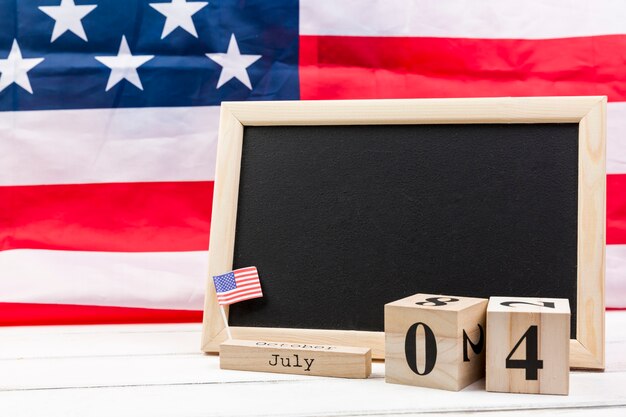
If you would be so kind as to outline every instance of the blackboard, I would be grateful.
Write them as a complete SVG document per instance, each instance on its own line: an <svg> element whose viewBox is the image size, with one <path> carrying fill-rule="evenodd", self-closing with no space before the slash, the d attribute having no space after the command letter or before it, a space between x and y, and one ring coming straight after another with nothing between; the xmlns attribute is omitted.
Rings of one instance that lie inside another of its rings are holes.
<svg viewBox="0 0 626 417"><path fill-rule="evenodd" d="M493 124L338 126L249 126L244 129L234 257L234 268L256 265L261 274L264 297L231 306L229 322L237 326L383 331L383 304L417 293L432 293L478 297L501 296L528 296L569 298L572 315L572 337L576 332L578 178L578 123L556 124Z"/></svg>
<svg viewBox="0 0 626 417"><path fill-rule="evenodd" d="M209 277L240 267L257 265L265 297L221 309L209 279L205 304L202 350L215 353L226 336L226 320L234 338L371 347L373 358L384 358L383 304L420 292L479 297L494 296L568 298L572 312L570 354L571 367L599 369L604 368L605 165L606 97L539 97L521 98L268 102L222 102L209 251Z"/></svg>

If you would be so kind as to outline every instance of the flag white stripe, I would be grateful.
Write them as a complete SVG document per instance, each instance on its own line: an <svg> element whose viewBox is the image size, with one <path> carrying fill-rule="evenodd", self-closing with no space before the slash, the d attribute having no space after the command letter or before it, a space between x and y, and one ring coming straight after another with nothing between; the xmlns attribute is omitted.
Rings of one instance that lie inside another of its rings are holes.
<svg viewBox="0 0 626 417"><path fill-rule="evenodd" d="M206 252L134 253L28 250L0 251L0 302L48 303L178 309L202 309L207 262ZM607 306L626 307L626 300L623 296L626 292L626 245L607 245Z"/></svg>
<svg viewBox="0 0 626 417"><path fill-rule="evenodd" d="M617 103L608 103L607 108L607 173L612 174L626 174L626 102L619 102Z"/></svg>
<svg viewBox="0 0 626 417"><path fill-rule="evenodd" d="M61 251L23 249L0 252L0 302L48 303L192 310L202 310L208 265L206 251L138 253Z"/></svg>
<svg viewBox="0 0 626 417"><path fill-rule="evenodd" d="M390 36L442 37L463 38L537 39L575 37L626 33L626 11L623 0L575 0L561 1L527 0L522 3L518 0L383 0L365 3L361 0L300 0L300 35Z"/></svg>
<svg viewBox="0 0 626 417"><path fill-rule="evenodd" d="M216 145L219 116L219 106L204 107L138 108L0 112L0 185L78 184L83 183L181 181L214 180Z"/></svg>
<svg viewBox="0 0 626 417"><path fill-rule="evenodd" d="M113 109L6 112L0 112L0 185L69 184L119 182L196 181L214 180L215 152L219 107L197 107L190 108ZM626 102L608 103L607 173L626 173Z"/></svg>
<svg viewBox="0 0 626 417"><path fill-rule="evenodd" d="M607 245L606 250L606 305L609 307L622 308L626 308L626 244L624 245Z"/></svg>

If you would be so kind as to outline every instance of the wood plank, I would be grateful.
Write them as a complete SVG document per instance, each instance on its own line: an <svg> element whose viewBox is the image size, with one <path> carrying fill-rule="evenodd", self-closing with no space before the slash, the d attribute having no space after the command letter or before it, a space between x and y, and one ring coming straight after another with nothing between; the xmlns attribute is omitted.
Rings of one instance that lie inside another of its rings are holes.
<svg viewBox="0 0 626 417"><path fill-rule="evenodd" d="M226 333L217 302L215 288L212 277L228 272L232 269L235 235L236 219L243 138L243 126L226 107L221 107L220 128L219 126L216 169L212 213L212 218L220 221L213 221L210 233L210 242L219 242L219 244L212 244L208 255L209 261L207 282L205 295L203 323L204 330L201 343L202 350L209 351L206 346L219 335ZM228 307L224 306L224 310L228 315Z"/></svg>
<svg viewBox="0 0 626 417"><path fill-rule="evenodd" d="M246 382L234 383L198 383L157 386L134 386L106 388L66 389L0 392L0 401L6 414L13 417L43 415L50 417L71 415L116 416L226 415L235 416L269 415L280 416L292 415L305 416L344 415L387 415L426 412L435 413L488 410L495 411L549 409L554 411L588 407L626 407L626 393L623 389L624 373L577 373L572 377L571 396L514 395L485 392L483 382L478 382L457 393L418 387L385 384L383 379L351 380L312 377L299 381Z"/></svg>
<svg viewBox="0 0 626 417"><path fill-rule="evenodd" d="M270 382L287 380L296 381L304 381L313 377L219 370L219 357L199 354L140 355L134 354L128 356L72 357L31 358L0 361L0 390L23 390L42 389L103 387L207 383ZM610 342L608 352L608 365L606 373L620 373L626 381L626 359L623 354L626 349L626 342ZM371 379L384 379L384 364L380 362L373 362ZM586 373L576 372L572 374L572 380Z"/></svg>
<svg viewBox="0 0 626 417"><path fill-rule="evenodd" d="M606 218L606 97L592 107L589 112L579 123L579 158L578 259L577 334L576 338L585 349L585 355L577 355L575 350L569 360L572 367L603 369L605 365L605 278Z"/></svg>
<svg viewBox="0 0 626 417"><path fill-rule="evenodd" d="M555 411L561 415L565 415L569 417L587 417L592 413L596 413L605 417L622 417L626 411L623 407L607 407L601 406L599 407L587 407L579 409L560 409L556 410L550 409L536 410L538 409L528 410L495 411L473 411L471 414L472 417L507 417L534 416L538 417L545 416L554 417ZM469 413L465 412L455 413L445 413L445 417L467 417ZM422 417L442 416L442 413L428 413L419 415ZM390 414L385 417L402 416L398 414Z"/></svg>
<svg viewBox="0 0 626 417"><path fill-rule="evenodd" d="M255 106L249 106L247 102L230 102L222 104L244 125L258 126L267 125L309 125L372 124L414 124L418 123L437 124L466 123L502 123L565 122L579 122L588 112L590 108L606 98L600 96L583 97L468 98L449 99L391 100L359 100L279 102L254 102Z"/></svg>
<svg viewBox="0 0 626 417"><path fill-rule="evenodd" d="M350 378L368 378L371 373L371 350L366 348L288 343L260 341L252 341L231 339L224 342L220 345L220 369L320 376Z"/></svg>
<svg viewBox="0 0 626 417"><path fill-rule="evenodd" d="M0 362L2 373L0 377L0 391L34 390L78 388L144 386L227 383L294 381L308 378L301 376L220 370L218 356L191 355L173 355L65 358L4 361ZM384 371L380 370L378 375L381 379Z"/></svg>
<svg viewBox="0 0 626 417"><path fill-rule="evenodd" d="M545 416L553 417L556 411L561 415L565 415L569 417L586 417L593 413L597 413L605 417L622 417L626 411L624 407L607 407L602 406L598 407L587 407L579 409L561 409L555 410L551 409L533 410L490 411L471 411L471 417L509 417L534 416L538 417ZM457 412L449 413L428 413L424 414L420 413L420 417L429 417L445 415L447 417L468 417L468 412ZM385 414L386 417L395 417L406 416L402 414Z"/></svg>

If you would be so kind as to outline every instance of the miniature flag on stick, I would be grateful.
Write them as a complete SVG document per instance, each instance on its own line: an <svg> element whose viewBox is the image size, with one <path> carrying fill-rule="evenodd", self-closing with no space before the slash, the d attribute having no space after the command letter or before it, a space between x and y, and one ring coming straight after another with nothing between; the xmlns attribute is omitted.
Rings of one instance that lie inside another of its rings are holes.
<svg viewBox="0 0 626 417"><path fill-rule="evenodd" d="M217 299L226 328L229 339L233 339L232 338L223 306L250 299L263 297L258 272L256 267L247 267L232 271L222 275L214 276L213 278L217 296Z"/></svg>
<svg viewBox="0 0 626 417"><path fill-rule="evenodd" d="M241 268L225 274L213 277L217 295L217 300L220 305L229 305L238 302L263 296L260 284L257 268L253 267Z"/></svg>

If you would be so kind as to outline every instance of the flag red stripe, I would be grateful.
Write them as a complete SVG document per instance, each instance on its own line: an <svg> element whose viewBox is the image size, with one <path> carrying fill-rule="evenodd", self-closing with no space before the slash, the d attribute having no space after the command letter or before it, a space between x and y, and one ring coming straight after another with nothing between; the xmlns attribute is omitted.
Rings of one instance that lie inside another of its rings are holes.
<svg viewBox="0 0 626 417"><path fill-rule="evenodd" d="M570 95L608 95L610 101L626 101L626 73L623 68L626 60L626 34L575 38L534 40L401 37L337 36L300 36L300 93L302 99L330 99L513 96Z"/></svg>
<svg viewBox="0 0 626 417"><path fill-rule="evenodd" d="M212 203L213 181L197 182L169 182L20 186L10 186L0 187L0 250L19 249L39 249L128 252L190 251L207 250Z"/></svg>
<svg viewBox="0 0 626 417"><path fill-rule="evenodd" d="M111 251L129 252L207 250L213 182L177 182L173 183L129 183L0 187L0 250L24 248L39 249ZM607 244L626 244L626 174L614 174L607 177Z"/></svg>
<svg viewBox="0 0 626 417"><path fill-rule="evenodd" d="M607 176L607 244L626 244L626 174L612 174Z"/></svg>
<svg viewBox="0 0 626 417"><path fill-rule="evenodd" d="M161 323L173 323L196 322L202 321L202 311L188 310L175 310L115 307L91 306L52 304L10 303L0 303L0 326L33 325L61 325L70 324L74 325L101 324Z"/></svg>

